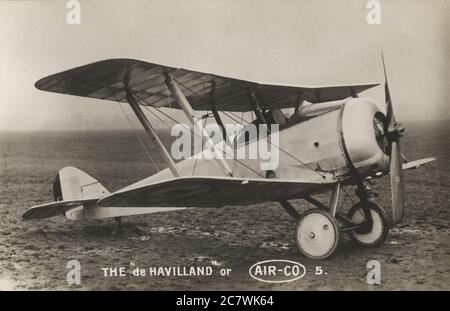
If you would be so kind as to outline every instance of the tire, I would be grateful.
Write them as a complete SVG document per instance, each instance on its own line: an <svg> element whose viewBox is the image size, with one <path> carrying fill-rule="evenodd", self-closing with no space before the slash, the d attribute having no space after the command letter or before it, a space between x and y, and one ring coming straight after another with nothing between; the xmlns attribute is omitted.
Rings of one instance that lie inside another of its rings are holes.
<svg viewBox="0 0 450 311"><path fill-rule="evenodd" d="M296 231L296 237L297 245L301 253L305 256L312 259L323 259L327 258L333 254L338 244L339 238L339 228L334 218L327 212L317 209L311 209L302 214L297 222Z"/></svg>
<svg viewBox="0 0 450 311"><path fill-rule="evenodd" d="M387 213L380 206L373 202L367 201L366 203L372 216L373 224L370 232L366 233L358 233L358 230L353 230L349 231L349 237L357 244L364 247L375 247L381 245L386 239L388 235L389 231L389 219ZM358 202L358 203L352 206L348 213L347 217L351 220L356 224L362 223L365 219L362 208L362 202Z"/></svg>

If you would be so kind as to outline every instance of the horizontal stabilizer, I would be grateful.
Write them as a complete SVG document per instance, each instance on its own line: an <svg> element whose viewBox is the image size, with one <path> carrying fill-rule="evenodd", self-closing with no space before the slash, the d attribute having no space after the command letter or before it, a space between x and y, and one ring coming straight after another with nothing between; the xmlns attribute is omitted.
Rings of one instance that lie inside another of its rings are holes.
<svg viewBox="0 0 450 311"><path fill-rule="evenodd" d="M68 211L80 207L89 207L94 206L99 199L109 194L109 191L95 179L84 172L74 167L65 167L60 170L53 184L53 191L56 202L48 203L31 207L23 215L23 220L47 218L55 216L64 215Z"/></svg>
<svg viewBox="0 0 450 311"><path fill-rule="evenodd" d="M96 203L99 199L85 199L83 200L61 201L55 202L34 206L30 208L24 213L22 217L24 220L39 219L48 218L56 216L64 216L66 211L73 209L77 207L82 206L86 207Z"/></svg>

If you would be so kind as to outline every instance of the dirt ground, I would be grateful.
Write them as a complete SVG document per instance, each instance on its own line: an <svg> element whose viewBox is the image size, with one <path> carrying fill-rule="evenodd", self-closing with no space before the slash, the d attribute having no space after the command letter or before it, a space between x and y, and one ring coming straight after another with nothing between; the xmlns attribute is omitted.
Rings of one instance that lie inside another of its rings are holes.
<svg viewBox="0 0 450 311"><path fill-rule="evenodd" d="M113 220L74 222L61 217L37 221L22 222L21 215L28 207L52 200L51 180L62 166L73 165L89 173L112 191L150 174L152 169L132 132L90 132L0 133L0 289L103 290L239 290L243 289L256 290L403 290L450 289L450 158L450 127L447 122L425 122L420 123L406 123L407 131L403 141L403 151L410 160L426 157L437 157L436 161L425 167L407 172L406 216L402 224L391 229L387 242L375 249L366 249L355 246L346 236L342 237L336 253L329 260L313 261L301 256L294 243L294 222L276 203L246 207L231 206L220 209L191 209L151 215L124 218L123 234L116 236L111 235ZM249 277L248 269L257 262L270 259L285 259L300 262L306 266L306 275L297 281L280 284L263 283ZM122 277L104 277L102 267L125 267L130 271L130 262L142 268L162 266L214 266L213 276L207 277L137 277L130 275ZM367 285L366 278L368 271L366 265L369 260L378 260L381 264L382 285ZM81 263L81 285L68 285L66 263L74 258ZM379 192L377 203L389 208L390 196L389 183L386 177L372 187ZM232 269L230 275L223 277L217 272L222 268ZM299 200L296 205L301 211L311 206ZM316 266L321 266L327 274L315 275Z"/></svg>

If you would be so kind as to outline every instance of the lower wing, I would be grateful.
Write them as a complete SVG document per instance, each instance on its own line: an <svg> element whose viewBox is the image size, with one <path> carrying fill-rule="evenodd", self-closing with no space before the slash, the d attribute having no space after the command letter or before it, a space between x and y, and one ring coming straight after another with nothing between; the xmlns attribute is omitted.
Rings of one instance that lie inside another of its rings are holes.
<svg viewBox="0 0 450 311"><path fill-rule="evenodd" d="M311 193L329 189L337 182L331 181L318 183L291 181L285 181L273 179L250 179L226 177L180 177L127 190L115 192L99 200L97 204L101 207L140 207L144 206L151 207L221 207L227 205L248 205L272 201L300 198Z"/></svg>
<svg viewBox="0 0 450 311"><path fill-rule="evenodd" d="M423 158L425 159L414 160L416 161L407 162L402 164L402 169L403 171L407 170L416 169L420 167L425 164L435 161L435 158ZM389 173L379 172L377 172L375 175L366 177L366 180L370 180L375 178L379 178L384 176Z"/></svg>

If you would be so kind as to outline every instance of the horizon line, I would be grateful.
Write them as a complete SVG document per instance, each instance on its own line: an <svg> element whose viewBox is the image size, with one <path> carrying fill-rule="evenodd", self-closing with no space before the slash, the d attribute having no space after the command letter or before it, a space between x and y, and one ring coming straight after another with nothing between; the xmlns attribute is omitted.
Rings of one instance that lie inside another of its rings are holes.
<svg viewBox="0 0 450 311"><path fill-rule="evenodd" d="M68 132L91 131L138 131L145 130L142 128L118 128L107 127L103 128L74 128L46 129L1 129L0 127L0 132ZM450 121L450 117L446 119L433 119L419 120L415 119L407 120L403 120L399 123L412 122L441 122ZM163 127L155 127L155 129L163 131L169 131L170 129Z"/></svg>

